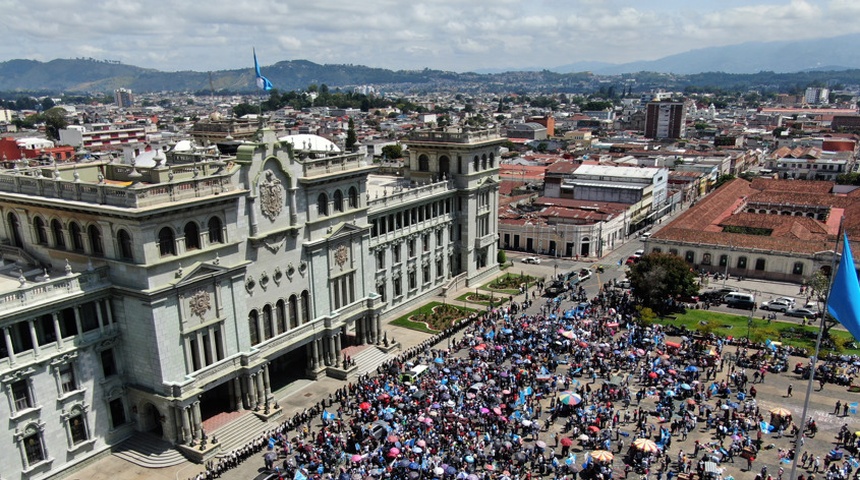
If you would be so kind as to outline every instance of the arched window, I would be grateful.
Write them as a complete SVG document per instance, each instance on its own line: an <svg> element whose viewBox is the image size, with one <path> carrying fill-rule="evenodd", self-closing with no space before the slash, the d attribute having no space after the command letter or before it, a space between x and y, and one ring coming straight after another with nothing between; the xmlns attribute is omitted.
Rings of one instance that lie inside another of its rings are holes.
<svg viewBox="0 0 860 480"><path fill-rule="evenodd" d="M301 318L302 324L308 323L310 318L310 309L309 294L307 290L306 290L301 293Z"/></svg>
<svg viewBox="0 0 860 480"><path fill-rule="evenodd" d="M79 406L75 406L71 410L68 420L68 426L73 446L86 441L89 437L88 430L83 412Z"/></svg>
<svg viewBox="0 0 860 480"><path fill-rule="evenodd" d="M354 187L350 187L348 194L348 208L358 208L358 190Z"/></svg>
<svg viewBox="0 0 860 480"><path fill-rule="evenodd" d="M326 193L320 193L318 197L317 203L318 213L319 216L328 216L328 199Z"/></svg>
<svg viewBox="0 0 860 480"><path fill-rule="evenodd" d="M289 324L289 328L292 329L299 327L298 318L298 303L296 295L291 295L288 300L288 308Z"/></svg>
<svg viewBox="0 0 860 480"><path fill-rule="evenodd" d="M209 219L207 226L208 228L209 243L211 244L224 242L223 236L222 225L220 218L216 216Z"/></svg>
<svg viewBox="0 0 860 480"><path fill-rule="evenodd" d="M46 460L47 456L45 452L42 435L40 429L35 425L29 425L24 431L24 433L21 439L25 454L27 467L31 466Z"/></svg>
<svg viewBox="0 0 860 480"><path fill-rule="evenodd" d="M83 238L81 228L76 222L71 222L69 227L72 244L72 249L75 251L81 252L85 250L84 249Z"/></svg>
<svg viewBox="0 0 860 480"><path fill-rule="evenodd" d="M441 156L439 159L439 173L448 176L450 173L450 161L449 157L445 156Z"/></svg>
<svg viewBox="0 0 860 480"><path fill-rule="evenodd" d="M18 247L23 247L22 237L20 231L20 225L18 217L14 213L10 212L7 216L7 220L11 233L13 246Z"/></svg>
<svg viewBox="0 0 860 480"><path fill-rule="evenodd" d="M764 271L766 263L764 258L757 258L756 261L755 266L755 270L760 271Z"/></svg>
<svg viewBox="0 0 860 480"><path fill-rule="evenodd" d="M711 255L710 253L707 253L703 254L701 263L704 265L710 265L711 263Z"/></svg>
<svg viewBox="0 0 860 480"><path fill-rule="evenodd" d="M737 263L737 268L740 269L746 269L747 267L747 258L744 256L742 256L738 258Z"/></svg>
<svg viewBox="0 0 860 480"><path fill-rule="evenodd" d="M47 229L45 223L40 216L34 219L34 227L36 236L36 240L38 244L43 245L47 245L48 243Z"/></svg>
<svg viewBox="0 0 860 480"><path fill-rule="evenodd" d="M803 275L804 267L803 263L801 262L795 262L793 266L793 271L791 272L795 275Z"/></svg>
<svg viewBox="0 0 860 480"><path fill-rule="evenodd" d="M728 264L728 256L724 254L719 256L719 266L722 267L726 267Z"/></svg>
<svg viewBox="0 0 860 480"><path fill-rule="evenodd" d="M678 250L673 248L672 247L669 251L669 254L677 256L678 254Z"/></svg>
<svg viewBox="0 0 860 480"><path fill-rule="evenodd" d="M258 313L256 310L252 310L249 315L248 323L249 333L251 345L255 345L260 342L258 328Z"/></svg>
<svg viewBox="0 0 860 480"><path fill-rule="evenodd" d="M100 256L104 256L104 251L101 233L100 229L95 225L90 225L87 230L90 244L93 255Z"/></svg>
<svg viewBox="0 0 860 480"><path fill-rule="evenodd" d="M263 325L264 339L267 340L274 336L273 331L273 321L272 309L270 305L265 305L263 309Z"/></svg>
<svg viewBox="0 0 860 480"><path fill-rule="evenodd" d="M424 172L430 171L429 170L429 158L425 155L423 154L419 156L418 161L419 165L418 166L418 170Z"/></svg>
<svg viewBox="0 0 860 480"><path fill-rule="evenodd" d="M117 233L117 241L119 249L119 255L121 259L126 260L133 260L133 253L131 237L126 230L120 229Z"/></svg>
<svg viewBox="0 0 860 480"><path fill-rule="evenodd" d="M62 225L60 221L56 219L51 221L51 229L54 242L56 248L61 249L66 249L65 239L63 234L63 230Z"/></svg>
<svg viewBox="0 0 860 480"><path fill-rule="evenodd" d="M335 191L333 198L334 206L334 210L337 212L343 212L344 208L343 203L343 194L339 189Z"/></svg>
<svg viewBox="0 0 860 480"><path fill-rule="evenodd" d="M176 255L174 231L169 227L163 227L158 234L158 243L160 255L163 256Z"/></svg>
<svg viewBox="0 0 860 480"><path fill-rule="evenodd" d="M490 168L495 168L495 158L494 153L490 153L489 158L489 164Z"/></svg>
<svg viewBox="0 0 860 480"><path fill-rule="evenodd" d="M277 326L277 333L280 334L284 333L287 329L286 315L285 306L286 308L285 302L281 299L276 302Z"/></svg>
<svg viewBox="0 0 860 480"><path fill-rule="evenodd" d="M185 246L187 251L199 249L200 245L199 229L195 221L191 221L186 224L184 228Z"/></svg>
<svg viewBox="0 0 860 480"><path fill-rule="evenodd" d="M479 164L480 160L478 156L476 154L473 159L473 171L475 172L479 171Z"/></svg>
<svg viewBox="0 0 860 480"><path fill-rule="evenodd" d="M685 261L689 263L694 263L695 259L695 252L691 251L686 251L685 254Z"/></svg>
<svg viewBox="0 0 860 480"><path fill-rule="evenodd" d="M487 158L486 154L483 154L481 160L481 164L482 170L486 169L487 167Z"/></svg>

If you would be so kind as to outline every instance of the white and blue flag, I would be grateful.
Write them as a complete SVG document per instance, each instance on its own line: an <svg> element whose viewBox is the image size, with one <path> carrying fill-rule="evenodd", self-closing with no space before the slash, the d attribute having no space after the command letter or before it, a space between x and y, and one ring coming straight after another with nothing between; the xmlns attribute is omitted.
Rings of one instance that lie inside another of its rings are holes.
<svg viewBox="0 0 860 480"><path fill-rule="evenodd" d="M262 90L267 91L272 90L273 86L271 82L267 78L261 74L260 68L257 59L255 49L253 51L256 80L257 87Z"/></svg>

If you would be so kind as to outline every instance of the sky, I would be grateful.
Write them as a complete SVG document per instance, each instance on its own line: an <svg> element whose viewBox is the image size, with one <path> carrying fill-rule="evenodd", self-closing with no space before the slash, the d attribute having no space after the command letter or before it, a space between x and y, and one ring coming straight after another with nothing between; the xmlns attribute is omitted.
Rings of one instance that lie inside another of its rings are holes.
<svg viewBox="0 0 860 480"><path fill-rule="evenodd" d="M263 68L279 61L303 59L322 64L354 64L398 70L429 68L462 72L487 69L551 68L582 61L618 63L654 59L694 49L756 41L772 41L827 37L860 32L860 0L541 0L318 0L314 1L212 0L0 0L1 61L21 58L47 61L58 58L92 57L166 71L189 70L202 71L244 68L253 65L252 46Z"/></svg>

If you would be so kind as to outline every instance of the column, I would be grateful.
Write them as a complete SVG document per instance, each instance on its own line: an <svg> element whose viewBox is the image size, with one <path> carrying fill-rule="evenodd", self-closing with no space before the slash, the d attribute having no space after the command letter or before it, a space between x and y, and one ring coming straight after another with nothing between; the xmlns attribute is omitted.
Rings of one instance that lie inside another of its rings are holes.
<svg viewBox="0 0 860 480"><path fill-rule="evenodd" d="M263 375L264 389L265 397L267 401L266 403L268 404L269 400L272 396L269 371L271 367L267 363L263 368Z"/></svg>
<svg viewBox="0 0 860 480"><path fill-rule="evenodd" d="M268 400L265 393L263 377L262 371L258 371L255 376L255 380L256 392L258 400L257 405L266 405Z"/></svg>
<svg viewBox="0 0 860 480"><path fill-rule="evenodd" d="M375 322L376 340L377 345L380 343L381 339L381 322L380 315L376 314L375 318ZM374 319L371 319L373 323Z"/></svg>
<svg viewBox="0 0 860 480"><path fill-rule="evenodd" d="M335 366L340 367L342 353L341 342L341 332L335 334L334 338L335 344Z"/></svg>
<svg viewBox="0 0 860 480"><path fill-rule="evenodd" d="M217 359L214 353L213 348L213 342L215 341L214 336L213 327L209 326L206 330L207 330L206 340L204 343L204 347L206 348L206 352L213 363L217 362Z"/></svg>
<svg viewBox="0 0 860 480"><path fill-rule="evenodd" d="M194 432L195 438L202 438L202 418L200 410L200 402L199 400L192 403L192 409L194 421Z"/></svg>
<svg viewBox="0 0 860 480"><path fill-rule="evenodd" d="M311 368L316 371L318 364L318 347L316 339L311 341L312 350L311 355ZM8 336L7 339L8 341Z"/></svg>
<svg viewBox="0 0 860 480"><path fill-rule="evenodd" d="M79 335L83 335L82 323L81 321L79 308L76 306L74 306L70 308L72 308L75 318L76 326L78 334Z"/></svg>
<svg viewBox="0 0 860 480"><path fill-rule="evenodd" d="M62 332L60 327L58 315L56 312L52 313L53 325L57 345L59 349L63 348Z"/></svg>
<svg viewBox="0 0 860 480"><path fill-rule="evenodd" d="M2 328L2 332L4 339L10 362L10 364L15 364L15 353L13 349L13 346L10 333L10 328L11 327L7 326Z"/></svg>
<svg viewBox="0 0 860 480"><path fill-rule="evenodd" d="M315 339L316 346L317 360L317 368L321 368L324 364L324 350L323 346L322 339L318 338L319 339Z"/></svg>
<svg viewBox="0 0 860 480"><path fill-rule="evenodd" d="M243 400L241 382L240 378L237 376L232 380L233 386L234 398L235 410L239 411L243 410Z"/></svg>
<svg viewBox="0 0 860 480"><path fill-rule="evenodd" d="M170 405L170 413L171 420L175 434L175 442L179 444L183 444L185 440L183 436L182 425L182 408L175 405Z"/></svg>
<svg viewBox="0 0 860 480"><path fill-rule="evenodd" d="M181 408L180 413L182 424L182 434L184 443L189 443L191 436L189 414L190 416L190 406L185 407Z"/></svg>
<svg viewBox="0 0 860 480"><path fill-rule="evenodd" d="M288 194L290 213L290 225L295 226L297 222L296 191L297 193L298 188L294 187L288 188Z"/></svg>
<svg viewBox="0 0 860 480"><path fill-rule="evenodd" d="M189 336L186 336L183 341L185 348L184 356L185 358L187 372L192 372L195 370L192 356L193 354L193 350L191 346L191 341Z"/></svg>
<svg viewBox="0 0 860 480"><path fill-rule="evenodd" d="M200 370L206 366L205 357L203 351L204 348L203 341L202 329L195 331L194 336L195 334L197 346L197 359Z"/></svg>
<svg viewBox="0 0 860 480"><path fill-rule="evenodd" d="M111 303L110 299L108 298L103 299L103 300L107 317L108 324L113 325L114 321L112 316Z"/></svg>
<svg viewBox="0 0 860 480"><path fill-rule="evenodd" d="M28 322L30 334L32 340L33 348L35 356L39 357L40 351L40 347L38 342L38 338L35 327L35 321L31 319Z"/></svg>
<svg viewBox="0 0 860 480"><path fill-rule="evenodd" d="M250 236L253 237L257 235L258 229L258 223L256 203L256 196L249 196L248 198L250 218Z"/></svg>
<svg viewBox="0 0 860 480"><path fill-rule="evenodd" d="M104 323L102 314L101 309L101 302L97 300L97 301L94 302L96 314L98 322L100 333L104 333L106 325Z"/></svg>
<svg viewBox="0 0 860 480"><path fill-rule="evenodd" d="M247 376L247 386L249 402L249 408L256 410L258 405L257 394L256 396L255 374L251 374Z"/></svg>
<svg viewBox="0 0 860 480"><path fill-rule="evenodd" d="M335 348L335 334L333 334L328 337L329 361L329 365L335 365L335 360L337 356L337 352Z"/></svg>

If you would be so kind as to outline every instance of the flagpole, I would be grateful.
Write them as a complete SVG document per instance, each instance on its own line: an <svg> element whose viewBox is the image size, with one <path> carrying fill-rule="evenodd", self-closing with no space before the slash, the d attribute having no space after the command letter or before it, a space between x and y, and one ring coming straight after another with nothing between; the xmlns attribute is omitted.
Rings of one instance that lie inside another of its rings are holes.
<svg viewBox="0 0 860 480"><path fill-rule="evenodd" d="M794 448L795 452L790 472L788 476L789 480L796 480L798 460L801 455L801 440L805 434L806 426L806 422L814 381L817 361L820 353L820 346L824 328L825 318L827 314L827 306L834 279L836 275L836 261L838 249L843 227L844 215L840 221L833 252L834 252L831 262L830 278L828 283L828 287L824 302L824 310L821 314L814 353L810 360L810 372L800 422L800 427L794 442Z"/></svg>

